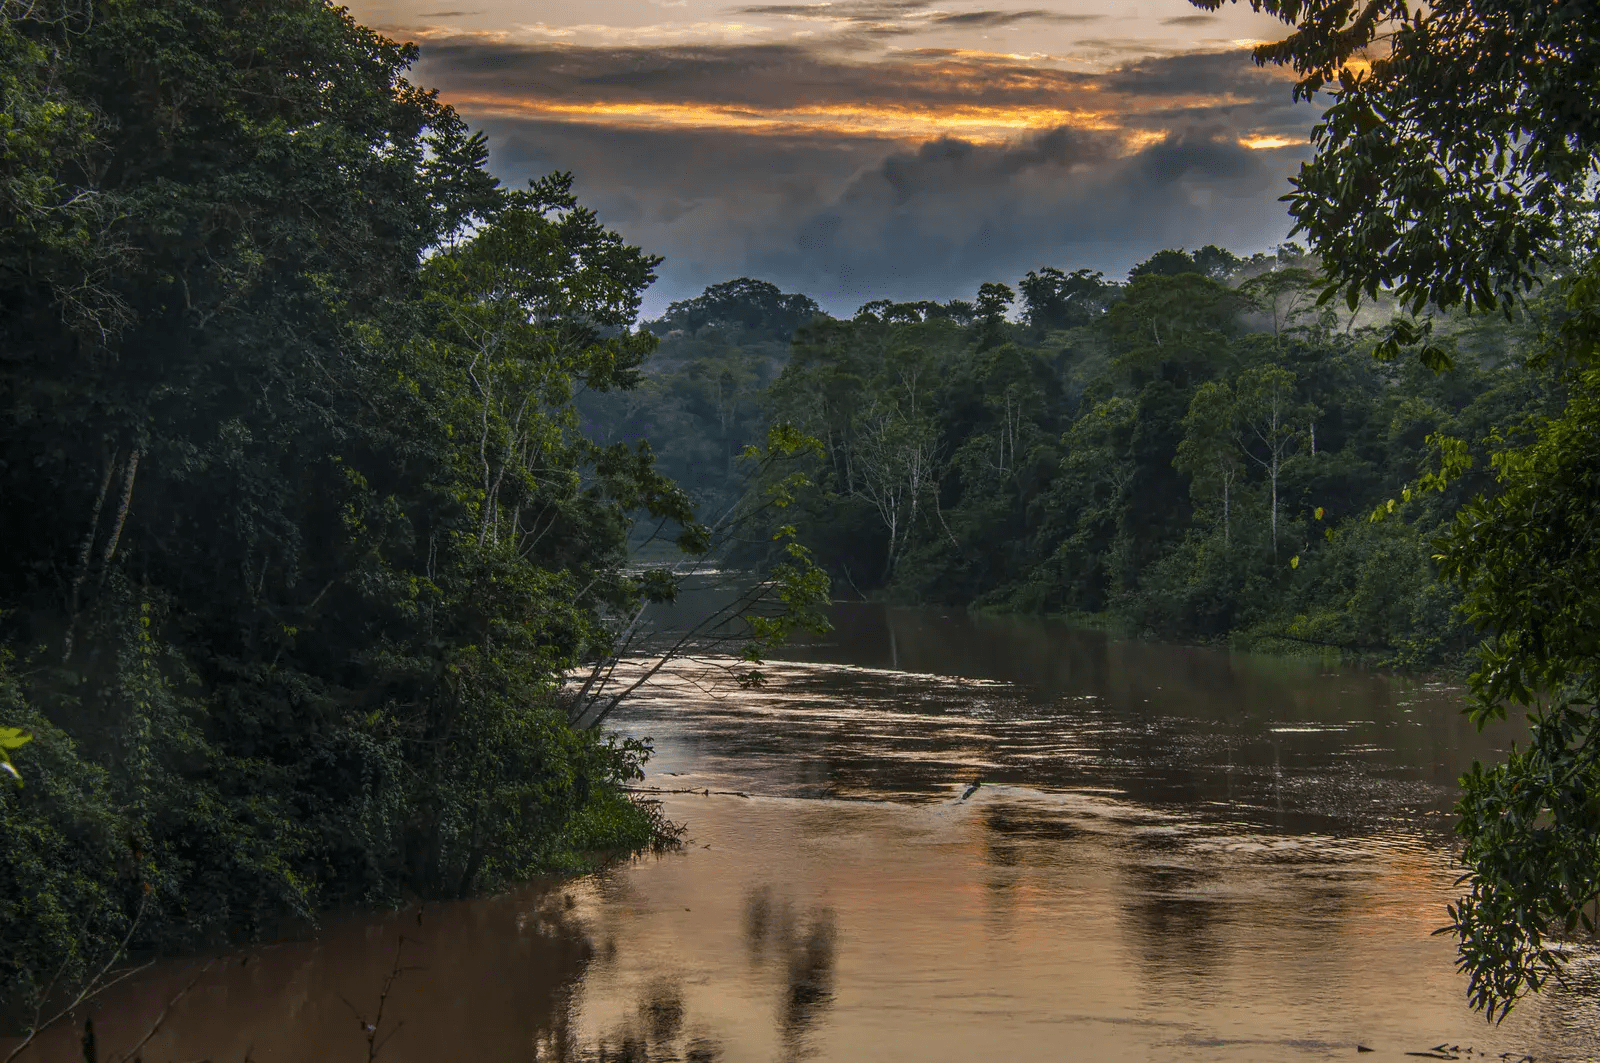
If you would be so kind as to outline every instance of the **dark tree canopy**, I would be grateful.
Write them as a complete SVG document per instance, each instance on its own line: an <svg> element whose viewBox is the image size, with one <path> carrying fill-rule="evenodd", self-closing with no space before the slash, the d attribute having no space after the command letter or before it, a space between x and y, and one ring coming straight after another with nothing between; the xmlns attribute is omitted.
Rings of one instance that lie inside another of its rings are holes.
<svg viewBox="0 0 1600 1063"><path fill-rule="evenodd" d="M1201 274L1205 272L1196 262L1193 256L1181 249L1164 249L1156 253L1146 260L1135 265L1129 272L1129 280L1145 276L1174 276L1187 273Z"/></svg>
<svg viewBox="0 0 1600 1063"><path fill-rule="evenodd" d="M1024 306L1023 317L1035 329L1065 329L1086 326L1106 309L1114 290L1099 271L1080 269L1068 274L1055 267L1046 266L1036 271L1030 271L1018 285Z"/></svg>
<svg viewBox="0 0 1600 1063"><path fill-rule="evenodd" d="M633 324L658 260L622 240L573 199L566 174L509 192L485 171L485 142L433 95L405 79L416 50L385 39L322 0L141 0L137 4L0 0L0 468L0 725L32 736L13 758L27 785L0 787L0 1003L36 1000L107 967L124 947L192 947L339 904L384 904L409 895L452 896L575 862L577 851L649 841L649 818L617 789L637 772L641 750L573 727L562 695L565 670L609 651L614 632L604 619L655 592L623 569L636 513L695 530L690 500L655 470L648 446L598 445L578 430L574 391L632 386L656 341Z"/></svg>
<svg viewBox="0 0 1600 1063"><path fill-rule="evenodd" d="M1425 305L1511 308L1557 260L1573 204L1590 200L1600 142L1600 100L1593 81L1600 66L1600 11L1593 3L1558 3L1541 0L1441 0L1425 5L1403 0L1249 0L1253 8L1273 14L1296 28L1290 37L1256 48L1256 62L1290 66L1299 76L1296 97L1308 99L1332 86L1333 100L1313 136L1316 152L1294 180L1289 207L1334 280L1353 298L1391 288L1417 310ZM1229 0L1192 0L1198 6L1212 11Z"/></svg>
<svg viewBox="0 0 1600 1063"><path fill-rule="evenodd" d="M707 327L741 329L748 333L786 340L820 313L819 305L809 297L798 294L786 294L769 282L744 277L709 286L700 296L670 304L660 320L651 326L659 333L680 329L692 332Z"/></svg>
<svg viewBox="0 0 1600 1063"><path fill-rule="evenodd" d="M1223 279L1235 271L1242 263L1240 259L1227 249L1208 244L1194 252L1192 257L1199 272L1213 279Z"/></svg>

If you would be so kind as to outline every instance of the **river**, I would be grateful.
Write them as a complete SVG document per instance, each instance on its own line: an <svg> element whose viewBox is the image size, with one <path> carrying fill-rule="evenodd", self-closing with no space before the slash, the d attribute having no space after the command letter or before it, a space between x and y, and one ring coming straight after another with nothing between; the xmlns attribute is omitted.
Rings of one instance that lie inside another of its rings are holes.
<svg viewBox="0 0 1600 1063"><path fill-rule="evenodd" d="M144 1063L275 1061L754 1061L1224 1060L1367 1059L1600 1059L1600 965L1581 959L1570 982L1493 1027L1467 1009L1450 938L1434 936L1456 891L1450 828L1454 780L1475 759L1495 757L1518 733L1512 724L1481 735L1461 714L1458 690L1328 664L1120 640L1043 621L839 605L834 635L770 665L763 689L739 690L713 661L685 664L613 718L616 729L656 743L646 782L688 832L682 852L632 861L578 880L538 883L495 897L374 916L333 918L306 940L165 963L111 990L95 1008L102 1059L115 1059L161 1022L142 1050ZM74 1035L65 1029L22 1059L80 1060Z"/></svg>

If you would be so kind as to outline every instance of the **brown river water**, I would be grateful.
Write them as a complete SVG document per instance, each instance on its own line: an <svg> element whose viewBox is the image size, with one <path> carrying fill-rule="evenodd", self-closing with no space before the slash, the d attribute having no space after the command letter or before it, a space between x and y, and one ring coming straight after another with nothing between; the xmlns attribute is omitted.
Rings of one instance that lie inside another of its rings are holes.
<svg viewBox="0 0 1600 1063"><path fill-rule="evenodd" d="M1514 725L1479 735L1450 688L1319 663L1118 640L1039 621L841 605L829 641L795 649L758 692L730 687L713 661L684 665L612 719L617 730L656 741L648 779L689 839L683 851L484 899L360 917L332 917L304 940L162 963L113 988L92 1007L101 1060L117 1060L155 1028L138 1055L146 1063L274 1061L842 1061L1313 1060L1438 1058L1600 1060L1600 961L1575 961L1569 982L1493 1027L1467 1008L1450 938L1432 936L1455 893L1450 810L1454 780L1476 758L1493 757L1518 734ZM77 1030L62 1028L18 1059L81 1061Z"/></svg>

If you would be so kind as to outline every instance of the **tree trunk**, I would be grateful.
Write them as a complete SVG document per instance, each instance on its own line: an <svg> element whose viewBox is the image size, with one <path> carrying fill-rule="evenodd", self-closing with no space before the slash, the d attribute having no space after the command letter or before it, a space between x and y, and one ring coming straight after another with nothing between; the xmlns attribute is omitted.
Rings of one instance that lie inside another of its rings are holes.
<svg viewBox="0 0 1600 1063"><path fill-rule="evenodd" d="M106 458L101 482L92 507L88 529L79 549L69 594L67 631L64 637L62 658L63 664L71 657L75 636L75 629L80 603L80 593L87 576L101 516L115 469L116 457L114 452Z"/></svg>
<svg viewBox="0 0 1600 1063"><path fill-rule="evenodd" d="M1272 459L1270 476L1271 482L1271 525L1274 562L1278 560L1278 493L1279 463L1278 452L1274 449Z"/></svg>
<svg viewBox="0 0 1600 1063"><path fill-rule="evenodd" d="M1231 541L1230 506L1230 477L1224 474L1223 483L1224 521L1225 546L1229 545Z"/></svg>
<svg viewBox="0 0 1600 1063"><path fill-rule="evenodd" d="M114 557L131 503L137 469L140 459L140 451L135 447L130 453L125 471L121 495L111 531L101 559L100 583L104 581L107 570Z"/></svg>
<svg viewBox="0 0 1600 1063"><path fill-rule="evenodd" d="M886 584L892 573L895 560L896 536L897 519L892 516L888 522L888 551L884 579Z"/></svg>

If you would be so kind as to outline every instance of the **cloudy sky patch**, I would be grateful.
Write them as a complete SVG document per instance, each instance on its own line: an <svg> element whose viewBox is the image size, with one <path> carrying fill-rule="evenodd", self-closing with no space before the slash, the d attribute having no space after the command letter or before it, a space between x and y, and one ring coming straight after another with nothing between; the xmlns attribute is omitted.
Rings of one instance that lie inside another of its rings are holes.
<svg viewBox="0 0 1600 1063"><path fill-rule="evenodd" d="M1234 5L1206 15L1182 2L935 3L930 0L837 0L833 3L722 4L701 0L589 0L578 21L563 2L484 0L470 10L438 11L437 0L374 0L352 4L355 17L423 46L415 80L433 86L489 137L495 171L514 184L553 169L573 170L581 197L631 240L668 257L646 311L730 277L752 274L809 294L841 314L872 298L968 298L982 280L1012 280L1044 264L1120 272L1162 247L1220 243L1244 252L1271 246L1289 230L1280 197L1304 157L1316 107L1291 104L1288 78L1250 63L1247 46L1276 32L1278 24Z"/></svg>

